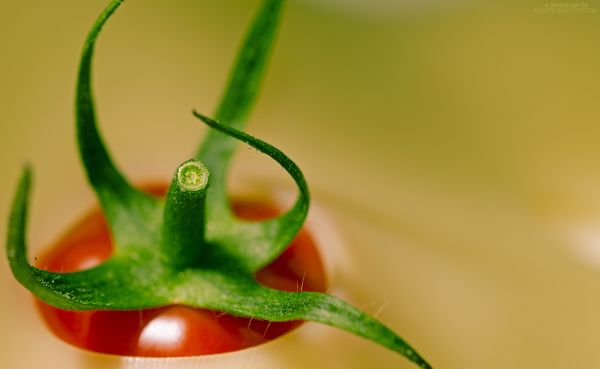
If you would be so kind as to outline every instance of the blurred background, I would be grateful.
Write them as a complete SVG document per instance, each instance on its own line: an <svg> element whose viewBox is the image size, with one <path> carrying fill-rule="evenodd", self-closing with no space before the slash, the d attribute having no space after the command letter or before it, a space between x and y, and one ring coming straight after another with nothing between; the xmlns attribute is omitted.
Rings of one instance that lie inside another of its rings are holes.
<svg viewBox="0 0 600 369"><path fill-rule="evenodd" d="M304 171L318 204L335 222L349 260L337 281L353 303L376 315L410 341L437 368L600 368L597 346L600 342L600 150L599 144L600 94L600 1L516 1L494 2L425 0L289 0L280 34L262 94L247 130L288 152ZM190 114L192 107L209 114L214 110L242 35L260 2L256 0L128 0L108 25L98 44L94 79L101 128L118 163L135 182L168 178L174 168L192 154L205 130ZM29 236L33 255L59 235L94 202L78 160L74 136L73 103L76 71L83 38L107 0L0 1L0 167L0 218L5 220L22 163L31 162L36 175ZM78 366L78 359L66 359L70 364L49 364L44 356L27 354L33 348L58 355L73 355L72 351L54 340L35 319L28 294L13 281L5 261L0 264L0 339L4 359L13 368ZM343 368L413 368L405 359L349 334L335 334L299 356L306 365L289 363L288 367ZM241 149L232 169L231 187L243 189L247 180L294 188L279 168L252 150ZM6 221L1 222L0 233L4 238Z"/></svg>

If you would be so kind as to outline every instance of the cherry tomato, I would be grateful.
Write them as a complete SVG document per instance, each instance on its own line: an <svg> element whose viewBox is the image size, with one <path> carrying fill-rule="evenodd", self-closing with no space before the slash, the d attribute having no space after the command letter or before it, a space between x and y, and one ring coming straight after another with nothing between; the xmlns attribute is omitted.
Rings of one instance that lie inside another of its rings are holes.
<svg viewBox="0 0 600 369"><path fill-rule="evenodd" d="M98 352L123 355L159 357L189 356L228 352L254 346L277 337L302 324L298 321L278 323L235 317L218 312L176 305L139 311L64 311L38 301L39 311L50 330L61 339L78 347ZM109 232L100 211L94 211L75 226L48 252L38 259L38 267L55 272L69 272L87 269L100 264L111 255L113 248ZM284 253L275 261L258 272L256 276L258 281L270 287L288 291L324 291L326 286L323 266L315 245L309 233L303 229ZM235 201L232 206L238 216L251 220L265 219L278 215L275 207L265 204L246 201ZM160 185L146 187L147 192L157 195L164 195L166 188Z"/></svg>

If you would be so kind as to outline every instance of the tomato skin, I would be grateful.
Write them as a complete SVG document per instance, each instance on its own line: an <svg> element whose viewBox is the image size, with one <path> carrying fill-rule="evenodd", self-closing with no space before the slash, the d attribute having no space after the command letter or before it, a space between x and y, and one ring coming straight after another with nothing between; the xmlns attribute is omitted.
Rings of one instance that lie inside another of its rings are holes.
<svg viewBox="0 0 600 369"><path fill-rule="evenodd" d="M145 356L162 357L177 356L182 352L193 352L197 355L220 353L238 350L248 346L258 344L265 340L258 333L251 331L244 335L234 318L227 315L219 317L212 311L190 308L182 306L171 306L164 309L143 328L139 336L135 352L135 356ZM202 345L197 344L202 341Z"/></svg>
<svg viewBox="0 0 600 369"><path fill-rule="evenodd" d="M137 311L65 311L38 301L38 308L46 324L54 334L63 340L78 347L98 352L132 356L163 357L192 356L228 352L254 346L279 336L300 325L298 321L274 323L264 321L235 317L222 313L176 305ZM39 258L37 265L43 269L59 272L70 272L84 270L97 265L110 257L113 249L107 225L99 211L95 211L81 221L46 254ZM275 261L258 272L256 277L259 282L273 288L289 291L324 291L326 287L324 269L315 245L307 231L303 229L284 253ZM232 205L237 215L248 220L258 220L272 217L278 214L274 207L253 202L236 201ZM156 195L164 195L165 186L153 186L145 189Z"/></svg>

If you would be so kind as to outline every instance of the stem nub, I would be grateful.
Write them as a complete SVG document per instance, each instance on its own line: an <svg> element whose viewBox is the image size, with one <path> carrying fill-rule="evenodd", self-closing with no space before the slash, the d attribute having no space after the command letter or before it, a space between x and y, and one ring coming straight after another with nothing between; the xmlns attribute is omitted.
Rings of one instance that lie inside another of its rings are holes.
<svg viewBox="0 0 600 369"><path fill-rule="evenodd" d="M203 248L206 243L204 238L205 228L205 204L206 192L209 182L209 170L202 162L192 159L179 166L174 175L166 200L163 216L163 222L160 246L161 250L161 258L168 264L179 269L189 267L198 263L202 255Z"/></svg>
<svg viewBox="0 0 600 369"><path fill-rule="evenodd" d="M196 191L201 190L206 187L208 183L209 173L208 169L199 161L195 160L191 160L186 162L179 167L177 171L177 179L179 182L181 189L187 191Z"/></svg>

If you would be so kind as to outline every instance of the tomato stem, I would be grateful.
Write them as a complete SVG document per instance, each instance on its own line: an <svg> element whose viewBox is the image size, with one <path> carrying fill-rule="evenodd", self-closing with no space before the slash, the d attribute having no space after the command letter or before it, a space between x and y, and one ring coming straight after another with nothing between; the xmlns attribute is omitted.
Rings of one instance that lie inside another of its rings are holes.
<svg viewBox="0 0 600 369"><path fill-rule="evenodd" d="M200 161L192 159L180 165L176 171L167 195L163 216L163 222L160 246L162 259L164 263L177 269L181 269L197 265L202 258L203 250L206 246L205 235L205 206L206 192L209 182L209 171Z"/></svg>

